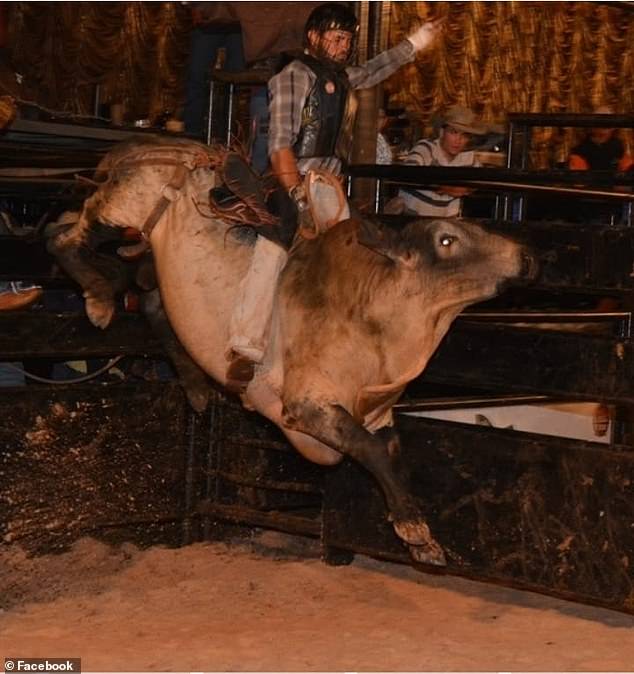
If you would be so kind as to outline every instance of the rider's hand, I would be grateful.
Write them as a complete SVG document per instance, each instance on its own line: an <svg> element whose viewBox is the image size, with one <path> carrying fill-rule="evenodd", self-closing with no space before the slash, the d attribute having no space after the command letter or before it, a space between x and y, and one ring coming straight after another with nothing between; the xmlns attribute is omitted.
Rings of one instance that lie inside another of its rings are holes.
<svg viewBox="0 0 634 674"><path fill-rule="evenodd" d="M308 239L315 238L318 232L313 218L303 185L299 184L289 190L289 195L296 205L298 213L298 222L300 235Z"/></svg>
<svg viewBox="0 0 634 674"><path fill-rule="evenodd" d="M436 20L434 21L426 22L410 35L407 38L413 46L415 52L423 50L430 46L440 32L441 26L441 20Z"/></svg>

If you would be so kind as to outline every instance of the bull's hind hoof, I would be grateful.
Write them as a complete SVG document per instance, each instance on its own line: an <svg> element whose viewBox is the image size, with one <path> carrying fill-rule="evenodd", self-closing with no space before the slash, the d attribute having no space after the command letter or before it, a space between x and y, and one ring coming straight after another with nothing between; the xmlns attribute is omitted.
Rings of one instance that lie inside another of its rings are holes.
<svg viewBox="0 0 634 674"><path fill-rule="evenodd" d="M424 564L442 567L447 566L446 558L443 550L436 542L432 540L431 544L418 546L416 545L410 545L409 550L411 557L417 562Z"/></svg>

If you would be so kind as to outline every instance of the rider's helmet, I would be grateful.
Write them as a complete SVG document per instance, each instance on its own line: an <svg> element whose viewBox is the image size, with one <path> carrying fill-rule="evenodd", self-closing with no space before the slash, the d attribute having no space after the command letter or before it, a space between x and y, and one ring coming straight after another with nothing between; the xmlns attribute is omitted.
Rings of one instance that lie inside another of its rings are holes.
<svg viewBox="0 0 634 674"><path fill-rule="evenodd" d="M309 52L320 59L329 61L338 66L344 66L349 63L355 51L359 24L354 12L347 4L336 2L328 2L317 7L312 11L306 23L304 31L304 43ZM319 36L316 41L310 39L309 34L314 31ZM334 35L330 34L331 39L326 39L325 34L329 31L335 31Z"/></svg>

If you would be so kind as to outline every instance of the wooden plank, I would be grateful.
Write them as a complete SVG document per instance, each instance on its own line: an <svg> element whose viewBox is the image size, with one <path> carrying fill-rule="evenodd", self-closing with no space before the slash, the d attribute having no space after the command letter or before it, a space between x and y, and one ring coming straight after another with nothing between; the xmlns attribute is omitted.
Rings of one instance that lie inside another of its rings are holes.
<svg viewBox="0 0 634 674"><path fill-rule="evenodd" d="M23 358L43 356L64 359L76 359L117 355L121 354L158 355L163 354L163 349L151 331L144 317L138 314L122 312L117 313L111 325L104 331L93 326L84 314L51 314L43 311L32 310L20 312L0 312L0 360L19 360Z"/></svg>

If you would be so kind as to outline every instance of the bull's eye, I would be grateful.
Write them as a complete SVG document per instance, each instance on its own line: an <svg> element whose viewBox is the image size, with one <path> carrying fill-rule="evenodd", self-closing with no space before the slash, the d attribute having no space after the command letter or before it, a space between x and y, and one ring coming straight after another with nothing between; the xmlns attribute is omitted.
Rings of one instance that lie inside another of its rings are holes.
<svg viewBox="0 0 634 674"><path fill-rule="evenodd" d="M456 239L456 237L449 235L443 235L440 239L440 245L444 247L448 247L452 245L452 244Z"/></svg>

